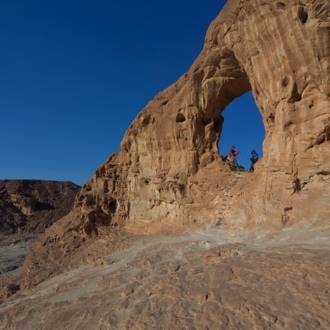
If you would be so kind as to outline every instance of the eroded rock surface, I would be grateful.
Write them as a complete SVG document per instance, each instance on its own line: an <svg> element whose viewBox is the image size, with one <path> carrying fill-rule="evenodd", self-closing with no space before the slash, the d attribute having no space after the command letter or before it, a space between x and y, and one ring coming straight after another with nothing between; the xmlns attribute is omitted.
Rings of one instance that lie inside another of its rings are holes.
<svg viewBox="0 0 330 330"><path fill-rule="evenodd" d="M203 50L188 72L175 83L153 99L132 123L123 139L120 152L111 156L107 162L98 168L92 179L85 184L76 201L73 211L49 229L44 238L33 247L24 265L25 287L30 287L69 266L75 260L79 260L79 253L91 239L105 235L115 228L138 232L168 231L213 222L225 224L230 229L262 228L279 229L297 223L307 222L320 227L328 225L330 217L329 203L330 197L330 158L329 47L329 6L327 0L284 1L262 0L230 0L208 30ZM250 89L253 93L265 124L264 158L258 163L254 174L244 173L239 175L231 172L218 154L217 144L223 123L221 113L232 100ZM299 190L295 191L292 186L293 181L299 182Z"/></svg>
<svg viewBox="0 0 330 330"><path fill-rule="evenodd" d="M329 231L318 231L311 228L293 228L274 234L233 234L216 227L206 229L175 235L161 235L137 237L128 234L119 238L128 245L114 253L109 238L98 241L95 247L102 254L111 254L99 261L69 270L44 282L27 292L22 292L0 304L0 329L202 329L329 329L330 251Z"/></svg>

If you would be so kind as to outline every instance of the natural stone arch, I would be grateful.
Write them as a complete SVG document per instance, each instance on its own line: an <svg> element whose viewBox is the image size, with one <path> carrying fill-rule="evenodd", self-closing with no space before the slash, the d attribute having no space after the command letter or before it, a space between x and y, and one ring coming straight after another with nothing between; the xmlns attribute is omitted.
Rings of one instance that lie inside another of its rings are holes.
<svg viewBox="0 0 330 330"><path fill-rule="evenodd" d="M200 85L200 100L199 107L203 114L203 122L207 123L214 122L214 135L208 135L208 142L212 144L212 150L219 149L218 140L221 139L224 122L222 114L233 101L247 92L251 91L251 85L248 77L241 64L237 60L232 50L225 49L218 53L211 55L214 69L218 71L212 78L204 77Z"/></svg>
<svg viewBox="0 0 330 330"><path fill-rule="evenodd" d="M196 213L192 206L197 200L202 199L211 216L200 215L205 218L214 217L211 206L204 201L213 201L220 191L212 186L214 179L226 186L226 172L217 161L217 142L219 130L222 124L218 114L235 98L251 89L262 115L266 131L263 169L258 177L264 190L261 194L266 204L270 201L275 187L285 185L289 196L292 178L300 172L302 162L298 160L303 150L314 143L312 136L319 136L326 128L314 108L316 125L303 122L309 116L309 106L318 99L322 110L326 104L325 79L315 79L323 75L324 61L317 60L311 49L317 49L320 57L326 55L323 30L318 29L316 23L309 25L301 18L302 6L296 1L292 0L286 3L262 2L249 0L242 5L240 1L230 1L209 29L203 50L189 71L174 84L154 98L139 115L129 128L121 144L121 152L111 157L107 163L101 166L82 192L76 206L80 213L95 214L96 218L108 218L112 223L133 224L154 222L181 223L187 221L182 219L197 220L189 213ZM324 16L326 1L321 1L317 7L312 1L303 7L303 12L308 12L308 18L319 22ZM284 207L282 202L273 202L263 212L255 211L264 219L271 208L275 208L278 220ZM195 184L195 174L199 179L198 187L204 181L209 188L204 199L199 194ZM116 200L116 213L108 212L108 198ZM307 126L310 133L301 138L294 137L294 131L305 130ZM203 169L208 166L215 167L205 173ZM292 22L289 27L285 25L288 19ZM213 190L213 196L208 195ZM292 44L296 45L293 51Z"/></svg>
<svg viewBox="0 0 330 330"><path fill-rule="evenodd" d="M276 1L270 0L231 0L211 25L207 34L203 50L189 71L175 83L153 99L137 117L127 131L121 145L121 151L110 158L83 188L70 215L51 228L43 241L32 249L26 263L28 285L35 283L38 270L63 247L71 250L93 234L111 230L115 225L127 229L149 231L164 227L168 230L189 224L219 222L220 218L228 227L247 228L257 225L280 227L301 221L323 224L330 219L328 203L330 198L329 183L330 164L329 141L329 63L328 0L306 0L303 5L299 0ZM265 124L264 158L256 168L255 175L237 181L233 175L222 162L217 151L218 132L222 125L219 114L231 100L250 89L253 93ZM294 193L292 183L295 178L301 182L302 192ZM70 252L67 258L61 258L62 265L70 261Z"/></svg>
<svg viewBox="0 0 330 330"><path fill-rule="evenodd" d="M250 90L251 86L244 70L231 50L224 48L223 50L211 51L200 64L198 60L188 74L180 79L176 86L171 87L157 97L138 117L128 131L122 143L122 149L126 150L132 160L130 164L130 169L135 168L139 175L129 181L134 197L125 199L130 200L129 211L125 219L126 225L143 226L158 226L162 222L165 226L181 225L185 223L196 223L207 222L211 217L215 218L213 209L221 207L215 200L221 191L208 182L214 180L223 185L229 185L227 178L231 177L218 154L218 139L222 124L221 113L232 100ZM205 177L208 192L201 195L196 190L204 191L202 186L190 183L197 173ZM198 204L203 203L204 212L199 215L191 208L193 200ZM203 173L203 169L211 165L212 169ZM139 155L132 157L133 152Z"/></svg>

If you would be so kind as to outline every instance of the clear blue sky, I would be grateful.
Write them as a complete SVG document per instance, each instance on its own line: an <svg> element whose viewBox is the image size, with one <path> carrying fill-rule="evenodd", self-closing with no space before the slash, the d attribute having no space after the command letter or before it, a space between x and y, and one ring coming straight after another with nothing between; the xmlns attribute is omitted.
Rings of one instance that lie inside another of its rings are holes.
<svg viewBox="0 0 330 330"><path fill-rule="evenodd" d="M36 0L0 0L0 41L1 45L0 60L0 118L1 122L0 137L0 179L25 178L67 180L82 184L92 175L96 167L106 160L110 153L118 151L121 138L135 116L153 96L174 81L187 70L202 48L205 33L209 24L226 2L219 0L200 1L194 0L141 1L124 0L58 0L54 1ZM253 108L253 101L248 97L239 111L255 112L253 116L237 117L234 111L225 111L227 131L222 144L224 150L233 143L245 151L247 136L253 141L251 145L261 144L260 128L255 130L255 120L259 115ZM240 130L234 130L239 124Z"/></svg>

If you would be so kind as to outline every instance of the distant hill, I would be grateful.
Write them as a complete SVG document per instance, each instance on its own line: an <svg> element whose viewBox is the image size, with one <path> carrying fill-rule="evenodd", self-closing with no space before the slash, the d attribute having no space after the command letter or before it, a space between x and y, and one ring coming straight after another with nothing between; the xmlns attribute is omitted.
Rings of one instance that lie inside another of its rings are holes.
<svg viewBox="0 0 330 330"><path fill-rule="evenodd" d="M68 213L71 209L76 195L80 189L79 186L71 182L39 181L41 180L0 180L0 233L15 233L20 231L27 232L42 232L54 222Z"/></svg>

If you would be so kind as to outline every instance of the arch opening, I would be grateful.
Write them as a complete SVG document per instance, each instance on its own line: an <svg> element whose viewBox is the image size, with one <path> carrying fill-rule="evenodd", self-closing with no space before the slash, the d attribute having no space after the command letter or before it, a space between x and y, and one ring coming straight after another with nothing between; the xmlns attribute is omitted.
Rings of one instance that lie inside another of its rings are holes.
<svg viewBox="0 0 330 330"><path fill-rule="evenodd" d="M233 145L239 152L236 158L238 166L231 167L232 169L237 170L247 171L251 169L251 153L254 149L258 155L259 161L263 156L263 149L262 147L265 136L265 128L261 114L251 91L247 91L242 95L233 99L221 114L224 120L219 136L218 143L218 151L223 160L227 160L228 153Z"/></svg>

